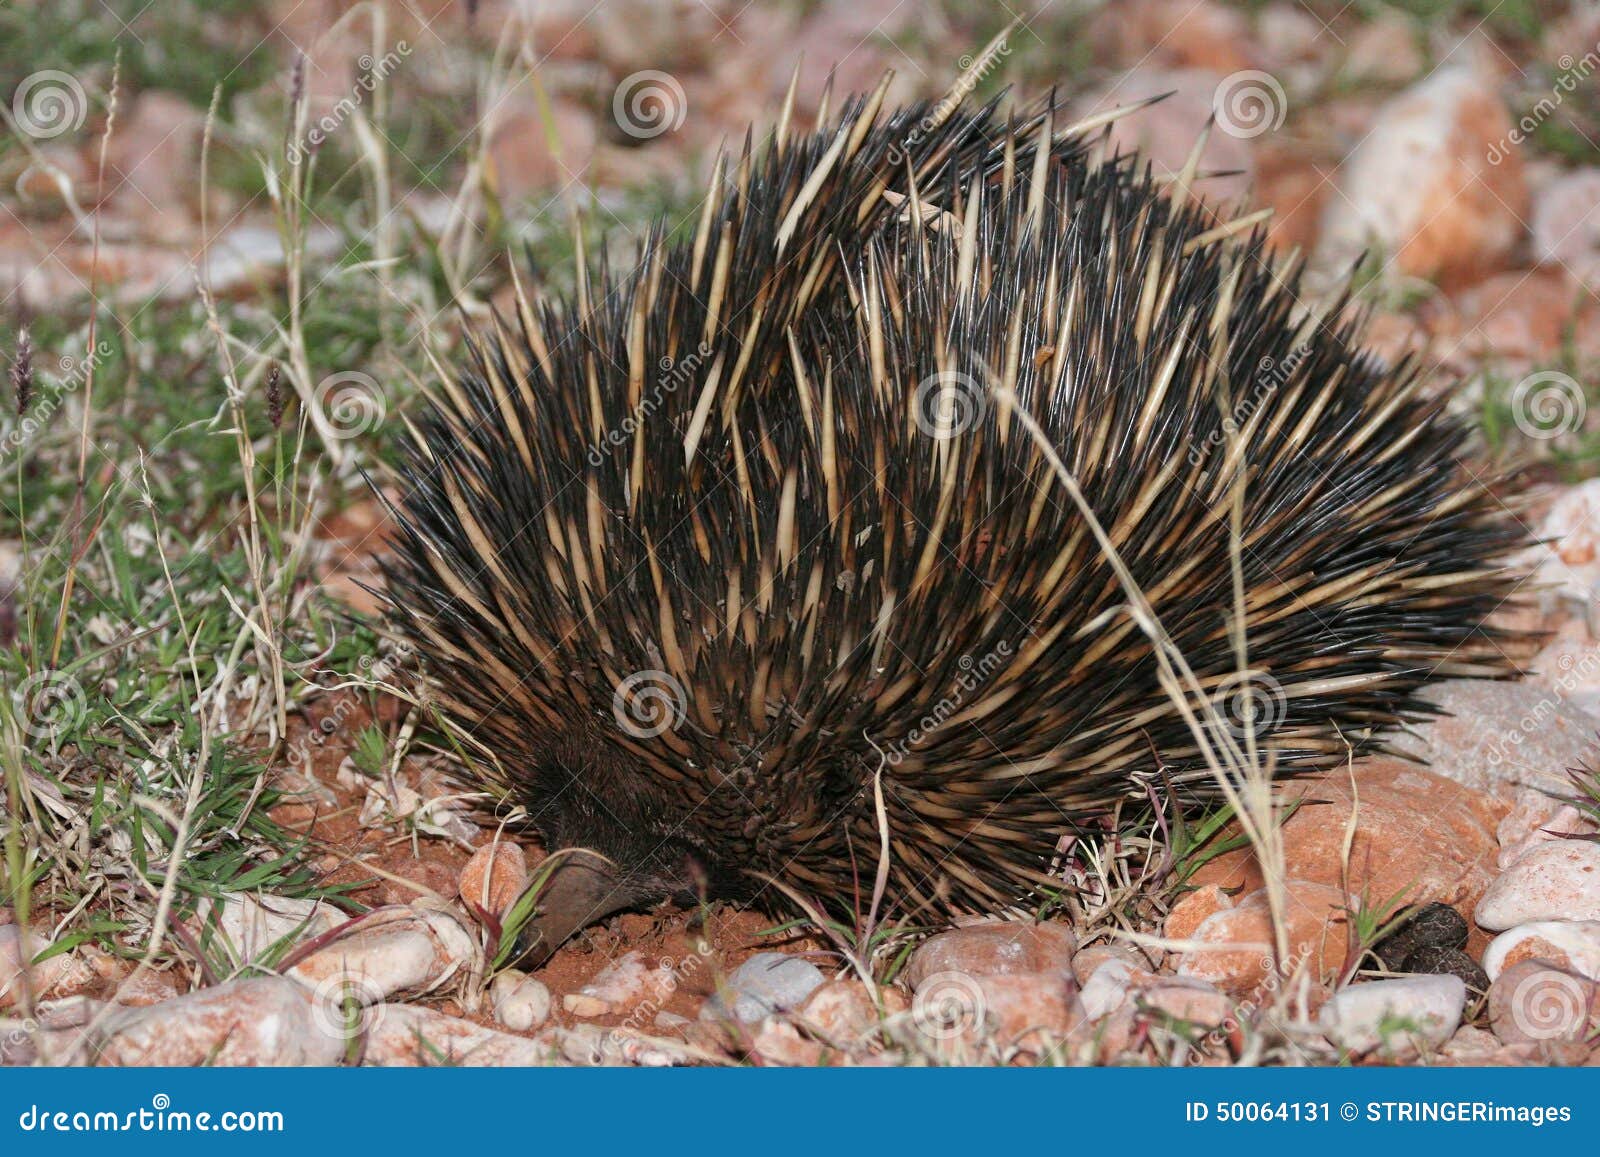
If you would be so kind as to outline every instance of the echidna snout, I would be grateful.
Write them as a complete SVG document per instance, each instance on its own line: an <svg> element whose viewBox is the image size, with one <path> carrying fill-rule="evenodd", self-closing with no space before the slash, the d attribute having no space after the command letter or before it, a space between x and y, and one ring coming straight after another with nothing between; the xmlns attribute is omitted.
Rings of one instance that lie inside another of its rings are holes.
<svg viewBox="0 0 1600 1157"><path fill-rule="evenodd" d="M781 133L734 164L718 163L695 236L677 244L653 232L627 272L583 266L572 295L517 296L517 317L488 326L417 426L388 591L396 624L418 647L438 703L493 756L484 786L523 807L547 848L588 848L552 870L533 937L541 954L591 918L673 897L775 902L785 890L848 913L871 888L881 839L877 789L889 831L890 903L922 913L1005 909L1060 892L1056 857L1156 783L1188 802L1216 792L1194 703L1174 703L1116 570L1015 411L1023 407L1055 450L1225 728L1252 731L1262 759L1282 775L1316 769L1382 746L1385 730L1430 712L1417 692L1429 678L1512 676L1529 640L1484 623L1517 586L1500 563L1523 539L1479 471L1463 466L1469 431L1431 395L1414 360L1391 366L1361 350L1359 318L1306 306L1298 271L1184 191L1177 201L1131 157L1097 159L1048 106L1024 117L930 104L885 113L882 89L812 134ZM646 676L667 708L642 722L623 705Z"/></svg>

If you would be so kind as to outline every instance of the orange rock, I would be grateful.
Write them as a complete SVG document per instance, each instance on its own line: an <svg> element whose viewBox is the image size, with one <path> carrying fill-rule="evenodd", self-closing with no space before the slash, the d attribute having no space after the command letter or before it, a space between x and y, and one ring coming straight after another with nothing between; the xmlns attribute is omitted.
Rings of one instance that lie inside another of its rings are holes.
<svg viewBox="0 0 1600 1157"><path fill-rule="evenodd" d="M1057 923L1037 924L1007 921L971 925L935 935L917 948L905 969L905 980L915 989L930 975L951 971L973 976L1004 975L1053 971L1070 973L1072 955L1076 948L1076 940L1068 926Z"/></svg>
<svg viewBox="0 0 1600 1157"><path fill-rule="evenodd" d="M1521 236L1529 199L1520 148L1510 140L1514 128L1495 86L1468 66L1444 68L1388 101L1375 117L1373 130L1347 159L1341 171L1340 194L1328 199L1318 257L1327 269L1341 269L1362 252L1377 247L1398 273L1458 284L1498 269Z"/></svg>
<svg viewBox="0 0 1600 1157"><path fill-rule="evenodd" d="M1185 940L1190 938L1201 923L1215 913L1233 906L1233 899L1217 884L1205 884L1180 898L1167 915L1164 926L1164 936L1171 940Z"/></svg>
<svg viewBox="0 0 1600 1157"><path fill-rule="evenodd" d="M1351 771L1342 769L1284 784L1284 798L1303 801L1282 826L1286 870L1289 877L1332 888L1343 886L1342 862L1345 831L1353 809L1357 814L1357 828L1350 855L1348 886L1353 895L1375 905L1398 899L1406 903L1438 901L1469 911L1496 875L1496 828L1507 807L1486 794L1431 773L1416 765L1384 756L1356 761L1352 794ZM1242 848L1218 857L1197 870L1191 883L1252 891L1266 884L1252 849Z"/></svg>
<svg viewBox="0 0 1600 1157"><path fill-rule="evenodd" d="M478 848L461 871L458 889L460 895L470 905L478 907L498 917L505 914L523 891L527 881L526 854L520 845L502 840Z"/></svg>
<svg viewBox="0 0 1600 1157"><path fill-rule="evenodd" d="M1210 982L1228 993L1246 993L1258 987L1272 974L1274 965L1274 936L1266 889L1245 896L1236 906L1216 912L1201 922L1190 938L1206 945L1233 946L1186 951L1178 968L1178 975ZM1286 882L1285 933L1290 959L1285 962L1290 973L1304 967L1316 982L1342 968L1346 960L1348 900L1338 888L1301 879Z"/></svg>

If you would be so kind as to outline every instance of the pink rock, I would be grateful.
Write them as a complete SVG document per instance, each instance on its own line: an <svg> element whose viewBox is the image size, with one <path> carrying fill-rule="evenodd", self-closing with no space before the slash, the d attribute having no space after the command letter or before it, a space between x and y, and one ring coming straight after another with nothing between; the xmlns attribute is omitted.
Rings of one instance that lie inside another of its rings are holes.
<svg viewBox="0 0 1600 1157"><path fill-rule="evenodd" d="M1594 600L1600 580L1600 479L1589 479L1565 490L1549 509L1534 535L1537 542L1516 561L1534 568L1533 581L1587 609Z"/></svg>
<svg viewBox="0 0 1600 1157"><path fill-rule="evenodd" d="M935 1045L950 1041L968 1050L993 1046L1001 1050L1016 1049L1037 1056L1049 1055L1064 1044L1069 1034L1086 1020L1071 974L1055 970L1035 973L994 973L975 976L958 972L933 973L922 978L916 988L911 1007L911 1019L919 1034Z"/></svg>
<svg viewBox="0 0 1600 1157"><path fill-rule="evenodd" d="M362 1064L377 1067L496 1067L548 1065L558 1054L558 1047L548 1039L534 1039L492 1029L420 1006L387 1003L372 1010L372 1021L365 1035Z"/></svg>
<svg viewBox="0 0 1600 1157"><path fill-rule="evenodd" d="M1600 980L1600 921L1537 921L1519 925L1502 933L1491 942L1483 956L1483 966L1490 979L1497 978L1502 971L1521 961L1536 959L1582 976Z"/></svg>
<svg viewBox="0 0 1600 1157"><path fill-rule="evenodd" d="M0 1010L22 1003L28 984L33 1000L42 1000L67 995L95 982L99 977L92 965L78 952L59 953L37 963L31 963L49 948L49 942L32 933L24 934L18 924L0 924Z"/></svg>
<svg viewBox="0 0 1600 1157"><path fill-rule="evenodd" d="M1496 1036L1505 1043L1573 1041L1582 1039L1600 1025L1600 984L1542 961L1529 959L1520 961L1506 968L1492 983L1488 1001L1490 1023Z"/></svg>
<svg viewBox="0 0 1600 1157"><path fill-rule="evenodd" d="M291 980L274 976L233 981L144 1008L121 1010L109 1016L95 1044L96 1064L116 1066L249 1066L337 1064L344 1055L351 1037L333 1011L319 1006L312 993Z"/></svg>
<svg viewBox="0 0 1600 1157"><path fill-rule="evenodd" d="M1233 1014L1233 1003L1227 995L1211 984L1194 979L1168 978L1139 988L1135 995L1136 1006L1147 1013L1154 1013L1187 1026L1214 1029L1227 1023Z"/></svg>
<svg viewBox="0 0 1600 1157"><path fill-rule="evenodd" d="M475 977L483 969L482 950L459 918L441 910L397 906L375 909L342 934L287 969L287 975L315 991L322 1000L339 1001L353 998L363 1005L375 1004L399 993L419 994L436 989L450 979Z"/></svg>
<svg viewBox="0 0 1600 1157"><path fill-rule="evenodd" d="M625 1013L647 1002L659 1004L668 1000L676 989L677 973L670 967L661 967L647 960L641 952L632 951L609 964L577 993L563 996L563 1007L574 1016L587 1018Z"/></svg>
<svg viewBox="0 0 1600 1157"><path fill-rule="evenodd" d="M1557 840L1536 845L1512 865L1492 885L1476 906L1475 917L1479 926L1496 931L1535 921L1561 920L1580 921L1600 921L1600 844L1582 840Z"/></svg>
<svg viewBox="0 0 1600 1157"><path fill-rule="evenodd" d="M1060 923L1033 923L1006 921L975 924L938 934L923 942L914 952L905 970L905 979L915 990L928 975L952 971L974 976L1003 975L1052 971L1070 974L1072 957L1076 947L1076 940L1069 927Z"/></svg>
<svg viewBox="0 0 1600 1157"><path fill-rule="evenodd" d="M1318 254L1320 266L1342 270L1374 243L1399 273L1433 279L1468 279L1499 268L1520 236L1528 199L1521 152L1509 143L1512 124L1495 86L1468 66L1445 67L1390 100L1377 114L1371 132L1345 161L1339 183L1341 195L1328 200Z"/></svg>
<svg viewBox="0 0 1600 1157"><path fill-rule="evenodd" d="M856 1041L876 1031L880 1023L880 1015L872 995L860 980L849 978L836 978L827 981L812 993L796 1015L797 1022L814 1029L826 1040L846 1044ZM890 985L877 987L877 997L886 1015L906 1010L909 1003L904 991L897 987Z"/></svg>
<svg viewBox="0 0 1600 1157"><path fill-rule="evenodd" d="M1534 252L1539 261L1556 266L1592 289L1600 289L1600 215L1594 211L1600 200L1600 167L1590 167L1566 174L1550 182L1539 191L1534 200L1531 225Z"/></svg>

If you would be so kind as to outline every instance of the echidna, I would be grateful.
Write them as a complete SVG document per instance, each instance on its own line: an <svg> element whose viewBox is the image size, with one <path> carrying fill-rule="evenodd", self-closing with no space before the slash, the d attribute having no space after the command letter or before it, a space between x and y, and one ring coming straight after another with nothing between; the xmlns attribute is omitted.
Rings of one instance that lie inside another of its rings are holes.
<svg viewBox="0 0 1600 1157"><path fill-rule="evenodd" d="M768 883L845 904L878 864L880 780L894 897L909 908L1004 910L1061 884L1051 856L1157 780L1199 797L1215 782L1201 754L1209 726L1162 680L1156 652L1105 547L1109 543L1200 687L1283 774L1321 767L1381 744L1384 729L1427 713L1416 691L1433 676L1506 676L1515 639L1483 624L1516 584L1497 562L1521 540L1487 485L1459 460L1468 431L1427 394L1415 362L1390 366L1361 350L1360 316L1302 307L1299 271L1269 257L1262 232L1236 230L1130 157L1101 156L1046 103L1025 117L946 104L883 112L884 87L808 136L780 126L765 147L717 168L693 239L675 244L654 232L625 276L581 266L572 295L517 296L518 318L488 328L420 424L406 467L401 543L387 578L397 626L416 643L442 706L495 757L493 790L521 804L547 847L591 849L552 874L534 928L536 958L597 917L669 898L773 896ZM1024 415L1057 453L1106 538L1067 494ZM1242 608L1249 667L1241 670L1235 607Z"/></svg>

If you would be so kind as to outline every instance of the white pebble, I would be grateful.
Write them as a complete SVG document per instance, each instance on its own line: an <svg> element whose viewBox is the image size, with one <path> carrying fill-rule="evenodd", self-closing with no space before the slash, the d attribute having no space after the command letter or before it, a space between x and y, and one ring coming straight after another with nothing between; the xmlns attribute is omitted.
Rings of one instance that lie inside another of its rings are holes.
<svg viewBox="0 0 1600 1157"><path fill-rule="evenodd" d="M1583 921L1600 920L1600 844L1582 840L1558 840L1536 845L1516 861L1490 887L1476 907L1475 917L1480 927L1499 932L1534 921L1568 920Z"/></svg>
<svg viewBox="0 0 1600 1157"><path fill-rule="evenodd" d="M1493 940L1483 956L1483 967L1491 980L1496 979L1506 967L1517 959L1543 959L1554 965L1590 978L1600 980L1600 921L1540 921L1523 924L1504 932Z"/></svg>
<svg viewBox="0 0 1600 1157"><path fill-rule="evenodd" d="M516 1031L529 1031L543 1025L548 1019L551 1008L551 995L546 985L537 979L510 968L497 975L491 984L490 993L495 1019L504 1026Z"/></svg>
<svg viewBox="0 0 1600 1157"><path fill-rule="evenodd" d="M1396 1054L1414 1052L1419 1042L1441 1047L1457 1030L1465 1007L1466 987L1462 980L1456 976L1430 975L1368 982L1349 986L1334 994L1320 1010L1318 1024L1335 1044L1353 1053L1366 1053L1381 1048Z"/></svg>
<svg viewBox="0 0 1600 1157"><path fill-rule="evenodd" d="M755 1024L774 1011L786 1011L798 1008L825 979L820 970L802 957L765 951L749 958L729 975L725 993L719 992L702 1006L702 1019L715 1019L729 1015L744 1023Z"/></svg>

